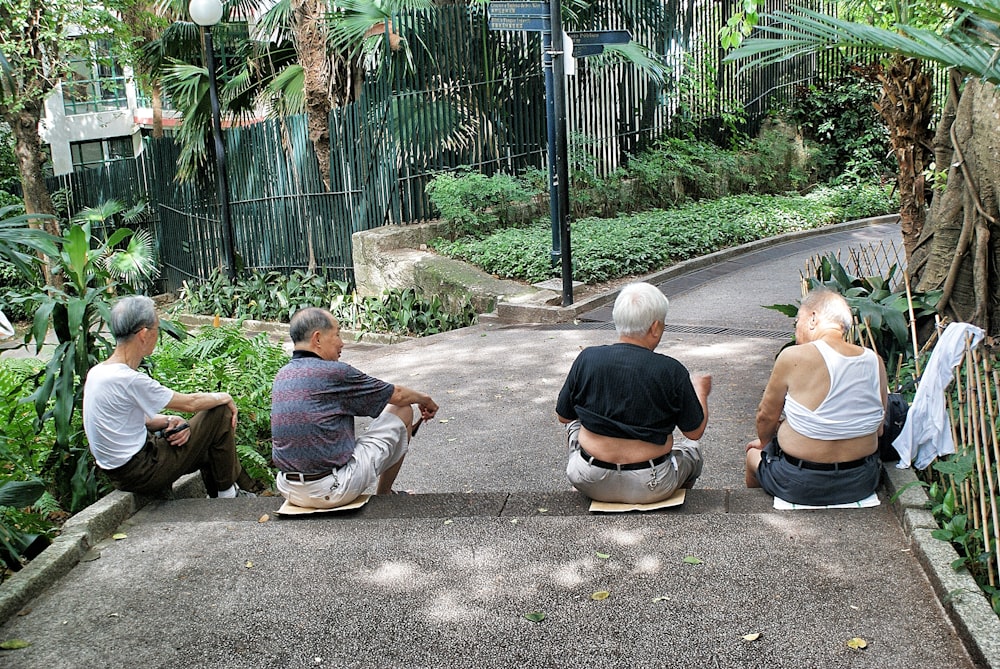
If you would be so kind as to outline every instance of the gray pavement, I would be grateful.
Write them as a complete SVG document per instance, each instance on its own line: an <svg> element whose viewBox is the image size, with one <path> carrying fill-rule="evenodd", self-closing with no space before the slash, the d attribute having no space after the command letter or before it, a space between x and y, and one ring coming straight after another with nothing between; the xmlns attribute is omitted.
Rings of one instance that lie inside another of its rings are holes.
<svg viewBox="0 0 1000 669"><path fill-rule="evenodd" d="M670 327L659 350L714 378L709 426L704 436L705 473L682 507L649 514L590 515L585 500L565 482L562 432L554 417L554 399L579 349L615 340L598 304L575 324L511 326L487 321L475 327L393 346L347 346L343 359L377 376L429 392L441 406L437 420L419 430L396 485L414 495L375 498L359 511L291 520L274 518L281 498L151 501L133 514L131 495L112 523L127 537L116 542L97 530L80 541L89 554L0 627L0 640L25 639L29 648L0 652L0 666L23 667L703 667L996 667L996 616L980 624L961 617L963 606L981 612L982 597L932 564L927 515L920 498L893 509L888 492L905 480L895 471L878 509L776 512L764 492L743 488L743 444L753 436L753 415L774 356L790 334L790 320L761 306L797 300L799 271L813 254L897 235L896 226L878 225L773 243L706 265L715 269L702 277L654 276L671 298ZM865 651L846 646L854 636L868 641ZM545 613L542 623L525 619L529 611ZM597 590L611 593L601 602L590 598Z"/></svg>

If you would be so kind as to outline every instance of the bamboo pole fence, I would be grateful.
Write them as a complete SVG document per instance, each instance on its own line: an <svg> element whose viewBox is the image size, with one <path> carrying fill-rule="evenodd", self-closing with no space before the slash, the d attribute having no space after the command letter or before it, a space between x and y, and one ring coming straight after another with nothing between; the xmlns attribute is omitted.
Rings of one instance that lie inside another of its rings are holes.
<svg viewBox="0 0 1000 669"><path fill-rule="evenodd" d="M974 349L967 340L964 356L955 369L955 379L944 391L956 452L948 460L971 463L968 471L956 474L942 471L931 465L916 474L927 484L937 483L942 491L952 491L955 501L953 516L964 515L974 538L963 546L976 552L966 556L966 565L983 587L997 588L1000 575L998 552L1000 545L1000 504L1000 433L998 427L1000 408L998 357L1000 351L990 337ZM893 265L905 268L903 250L890 240L877 242L858 249L850 249L844 268L851 274L862 277L885 276ZM914 379L919 385L920 363L926 361L948 322L938 318L934 329L923 346L919 345L912 307L912 296L908 275L903 268L894 287L906 291L910 307L906 313L915 362L913 370ZM857 322L850 335L856 343L878 350L868 324ZM803 296L808 288L807 277L822 278L822 255L808 260L802 276ZM896 361L885 361L897 385L904 385L906 380L899 378L903 365L903 353Z"/></svg>

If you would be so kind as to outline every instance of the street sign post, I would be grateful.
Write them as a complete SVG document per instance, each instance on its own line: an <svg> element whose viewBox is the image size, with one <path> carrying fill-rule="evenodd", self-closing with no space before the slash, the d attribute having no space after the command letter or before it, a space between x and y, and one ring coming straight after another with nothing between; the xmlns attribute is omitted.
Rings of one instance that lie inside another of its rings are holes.
<svg viewBox="0 0 1000 669"><path fill-rule="evenodd" d="M488 26L491 31L541 32L542 41L542 62L545 84L550 203L550 215L552 223L552 262L561 261L563 296L563 307L573 304L572 269L570 239L568 183L568 167L565 92L565 59L570 48L574 57L602 54L606 45L627 43L632 40L629 31L614 30L604 31L581 31L566 33L567 40L563 40L560 0L492 0L488 5Z"/></svg>

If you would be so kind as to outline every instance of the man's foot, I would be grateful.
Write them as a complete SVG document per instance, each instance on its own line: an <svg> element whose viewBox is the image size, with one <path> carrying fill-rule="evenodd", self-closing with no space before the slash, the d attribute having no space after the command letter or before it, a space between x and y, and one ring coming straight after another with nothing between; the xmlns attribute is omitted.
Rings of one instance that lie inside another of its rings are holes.
<svg viewBox="0 0 1000 669"><path fill-rule="evenodd" d="M403 490L392 490L390 494L392 495L409 496L411 495L411 493L407 491Z"/></svg>
<svg viewBox="0 0 1000 669"><path fill-rule="evenodd" d="M253 498L258 496L254 493L241 488L237 487L236 493L236 497L246 497Z"/></svg>

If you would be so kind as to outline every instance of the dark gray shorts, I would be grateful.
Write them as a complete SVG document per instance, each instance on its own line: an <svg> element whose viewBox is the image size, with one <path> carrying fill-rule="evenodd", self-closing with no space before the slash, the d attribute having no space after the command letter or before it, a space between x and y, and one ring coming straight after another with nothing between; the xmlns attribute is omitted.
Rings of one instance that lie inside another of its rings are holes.
<svg viewBox="0 0 1000 669"><path fill-rule="evenodd" d="M812 470L793 465L783 458L775 437L763 450L757 474L758 483L767 493L796 504L820 506L851 503L866 498L876 491L881 479L881 463L877 452L868 457L863 465L847 470Z"/></svg>

